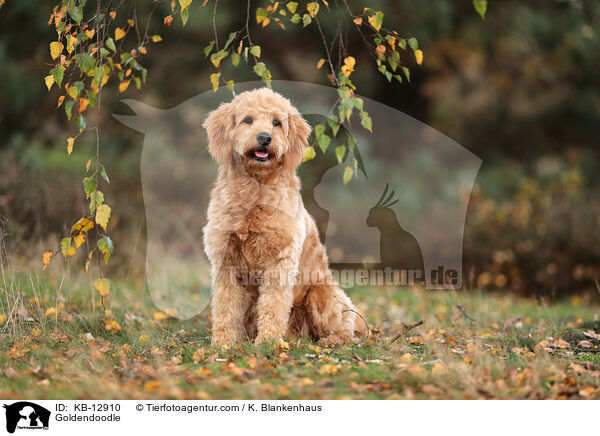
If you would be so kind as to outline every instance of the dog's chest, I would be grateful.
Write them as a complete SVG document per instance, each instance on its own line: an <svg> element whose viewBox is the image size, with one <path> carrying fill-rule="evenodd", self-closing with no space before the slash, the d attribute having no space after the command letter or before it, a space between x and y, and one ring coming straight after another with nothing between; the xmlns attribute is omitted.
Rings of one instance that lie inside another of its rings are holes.
<svg viewBox="0 0 600 436"><path fill-rule="evenodd" d="M266 268L275 261L283 250L292 243L297 225L296 221L292 217L278 209L264 205L255 205L247 214L241 225L234 234L236 241L234 249L238 250L249 268Z"/></svg>

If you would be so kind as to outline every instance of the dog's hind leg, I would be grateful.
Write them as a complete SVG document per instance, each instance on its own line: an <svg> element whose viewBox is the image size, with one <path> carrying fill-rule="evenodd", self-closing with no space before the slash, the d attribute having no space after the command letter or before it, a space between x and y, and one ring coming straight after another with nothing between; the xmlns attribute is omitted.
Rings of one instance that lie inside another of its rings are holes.
<svg viewBox="0 0 600 436"><path fill-rule="evenodd" d="M351 301L341 288L336 284L328 284L320 285L312 285L307 292L306 301L306 306L310 316L313 335L319 338L319 343L326 346L329 346L353 342L354 336L356 313Z"/></svg>

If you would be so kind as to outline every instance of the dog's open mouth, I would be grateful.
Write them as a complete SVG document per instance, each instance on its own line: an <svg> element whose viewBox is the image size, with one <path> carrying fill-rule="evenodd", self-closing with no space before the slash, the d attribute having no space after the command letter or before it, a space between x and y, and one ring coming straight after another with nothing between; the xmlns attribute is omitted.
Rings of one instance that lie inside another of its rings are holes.
<svg viewBox="0 0 600 436"><path fill-rule="evenodd" d="M264 147L260 147L249 151L246 155L256 161L261 162L265 162L269 160L272 156L272 155L268 148Z"/></svg>

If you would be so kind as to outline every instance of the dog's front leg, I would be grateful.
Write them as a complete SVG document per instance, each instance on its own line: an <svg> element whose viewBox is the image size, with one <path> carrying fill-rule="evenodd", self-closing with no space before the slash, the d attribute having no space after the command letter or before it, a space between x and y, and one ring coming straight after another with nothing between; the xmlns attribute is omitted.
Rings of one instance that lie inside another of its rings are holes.
<svg viewBox="0 0 600 436"><path fill-rule="evenodd" d="M224 267L216 275L216 279L213 284L211 301L213 322L212 333L212 344L233 344L234 342L247 339L243 324L244 310L245 309L244 302L245 289L238 281L234 271L230 268Z"/></svg>
<svg viewBox="0 0 600 436"><path fill-rule="evenodd" d="M298 263L289 258L284 258L265 270L261 286L259 288L259 295L257 305L257 325L258 333L254 343L258 344L267 341L281 339L287 330L288 321L293 302L293 281L297 275Z"/></svg>

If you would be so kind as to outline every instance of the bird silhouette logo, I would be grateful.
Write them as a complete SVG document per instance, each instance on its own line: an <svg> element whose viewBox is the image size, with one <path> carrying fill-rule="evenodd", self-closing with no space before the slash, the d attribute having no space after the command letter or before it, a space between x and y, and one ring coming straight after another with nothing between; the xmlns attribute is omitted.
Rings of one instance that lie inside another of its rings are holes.
<svg viewBox="0 0 600 436"><path fill-rule="evenodd" d="M424 270L423 258L419 244L414 236L402 228L398 221L396 214L391 207L400 200L394 199L395 191L388 192L389 184L386 184L385 188L379 200L375 206L370 209L366 222L367 226L372 227L376 227L380 232L380 268L390 267L397 270L414 271L418 271L421 279L423 278Z"/></svg>

